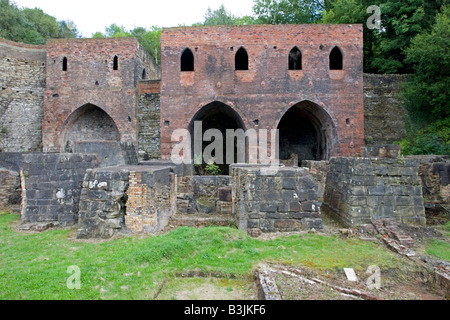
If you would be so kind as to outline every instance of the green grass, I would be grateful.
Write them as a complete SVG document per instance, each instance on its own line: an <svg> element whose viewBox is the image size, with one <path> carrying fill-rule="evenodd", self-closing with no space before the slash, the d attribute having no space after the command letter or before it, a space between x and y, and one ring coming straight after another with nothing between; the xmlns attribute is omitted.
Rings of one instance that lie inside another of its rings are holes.
<svg viewBox="0 0 450 320"><path fill-rule="evenodd" d="M443 260L450 262L450 243L448 239L450 239L450 222L447 222L441 229L442 232L447 239L447 240L446 240L432 239L429 243L426 250L427 253L440 259Z"/></svg>
<svg viewBox="0 0 450 320"><path fill-rule="evenodd" d="M261 262L272 262L306 266L324 270L347 267L351 267L358 271L365 271L369 265L377 265L382 268L391 268L400 267L404 262L390 252L374 243L351 239L343 239L312 234L288 236L269 241L263 241L251 238L239 230L222 227L213 227L198 229L183 227L160 237L125 237L107 242L97 243L71 241L68 236L73 235L73 230L61 230L30 234L14 232L11 224L20 218L16 215L0 213L0 299L153 299L162 284L168 279L172 279L178 273L191 271L234 276L242 279L251 277L253 269ZM81 290L69 290L65 284L69 276L66 269L73 264L81 269Z"/></svg>

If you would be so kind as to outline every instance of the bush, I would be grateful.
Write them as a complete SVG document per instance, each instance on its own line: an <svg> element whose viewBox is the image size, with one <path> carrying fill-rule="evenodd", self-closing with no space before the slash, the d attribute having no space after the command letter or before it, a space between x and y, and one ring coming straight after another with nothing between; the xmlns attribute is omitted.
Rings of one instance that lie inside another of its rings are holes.
<svg viewBox="0 0 450 320"><path fill-rule="evenodd" d="M409 138L403 139L400 143L403 156L404 155L425 155L429 154L442 155L450 155L450 118L445 118L447 119L437 121L424 130L418 131L417 134L411 134Z"/></svg>

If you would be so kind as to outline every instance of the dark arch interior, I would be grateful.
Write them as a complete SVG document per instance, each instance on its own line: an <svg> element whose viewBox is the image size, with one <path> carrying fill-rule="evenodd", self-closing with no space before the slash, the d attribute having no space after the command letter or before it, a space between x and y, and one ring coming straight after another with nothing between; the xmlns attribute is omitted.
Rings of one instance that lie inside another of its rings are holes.
<svg viewBox="0 0 450 320"><path fill-rule="evenodd" d="M302 70L302 55L300 50L296 47L295 47L290 51L289 56L289 70Z"/></svg>
<svg viewBox="0 0 450 320"><path fill-rule="evenodd" d="M189 125L189 129L192 139L192 153L194 157L194 121L202 121L202 136L208 129L217 129L222 133L223 139L223 156L224 154L223 164L219 164L220 171L220 175L229 175L229 164L226 163L227 154L226 141L226 129L241 129L245 130L244 125L239 115L229 106L220 102L213 102L202 108L194 117ZM205 148L213 142L206 141L202 143L202 153L205 149ZM235 140L234 157L236 163L237 160L237 148ZM206 167L206 163L203 160L203 168L197 168L199 172L196 173L202 174L202 170Z"/></svg>
<svg viewBox="0 0 450 320"><path fill-rule="evenodd" d="M181 58L181 71L184 72L190 72L194 71L194 56L192 52L189 48L186 48L183 52Z"/></svg>
<svg viewBox="0 0 450 320"><path fill-rule="evenodd" d="M249 69L248 64L249 66L248 59L248 55L246 51L242 46L237 52L235 56L235 70L247 70Z"/></svg>
<svg viewBox="0 0 450 320"><path fill-rule="evenodd" d="M343 56L341 50L337 47L336 47L331 51L330 56L330 70L343 70Z"/></svg>
<svg viewBox="0 0 450 320"><path fill-rule="evenodd" d="M326 116L324 111L321 111L319 106L308 102L304 102L296 105L287 111L281 120L278 127L280 138L280 160L288 160L293 158L297 154L299 162L306 160L325 160L329 157L332 141L332 127L331 120Z"/></svg>
<svg viewBox="0 0 450 320"><path fill-rule="evenodd" d="M102 166L116 165L120 163L121 159L120 134L118 129L113 119L104 111L95 105L88 104L80 108L70 115L65 124L63 147L62 152L71 153L97 153L102 161Z"/></svg>

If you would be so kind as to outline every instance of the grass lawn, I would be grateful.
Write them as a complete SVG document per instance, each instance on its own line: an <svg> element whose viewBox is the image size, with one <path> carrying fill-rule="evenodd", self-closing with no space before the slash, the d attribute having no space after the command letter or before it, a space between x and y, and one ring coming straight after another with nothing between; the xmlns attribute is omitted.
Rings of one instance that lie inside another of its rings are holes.
<svg viewBox="0 0 450 320"><path fill-rule="evenodd" d="M303 266L326 270L338 268L350 267L363 272L371 265L377 265L383 269L398 268L405 262L389 251L375 243L313 234L306 234L282 237L275 240L265 241L254 239L236 229L220 227L213 227L198 229L183 227L164 235L156 237L128 236L106 242L97 243L71 240L74 230L53 230L41 233L22 233L14 231L14 224L19 220L19 216L0 212L0 299L76 300L97 299L153 299L163 283L172 282L177 274L192 271L233 276L237 279L251 279L255 267L261 262L272 262ZM66 283L71 274L67 272L69 266L77 266L81 272L81 290L69 290Z"/></svg>
<svg viewBox="0 0 450 320"><path fill-rule="evenodd" d="M443 233L447 240L446 240L432 239L429 243L426 250L427 253L440 259L445 261L450 262L450 243L447 239L450 239L450 222L448 222L440 228L442 233Z"/></svg>

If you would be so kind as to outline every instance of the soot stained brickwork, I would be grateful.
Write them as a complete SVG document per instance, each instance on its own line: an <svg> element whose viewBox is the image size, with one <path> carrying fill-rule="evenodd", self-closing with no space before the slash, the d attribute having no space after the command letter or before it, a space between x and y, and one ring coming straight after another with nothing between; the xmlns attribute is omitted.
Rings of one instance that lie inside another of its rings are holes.
<svg viewBox="0 0 450 320"><path fill-rule="evenodd" d="M173 146L171 135L174 130L182 128L187 129L194 119L213 103L227 106L214 112L229 114L227 107L235 112L234 116L243 129L277 129L282 119L291 108L299 111L296 115L299 121L303 119L311 124L309 136L314 137L316 148L309 151L309 160L324 160L337 155L353 156L359 153L364 144L363 67L362 25L295 25L273 26L257 26L172 28L163 30L161 41L162 52L161 107L161 140L162 158L169 159ZM302 70L289 70L289 53L296 46L302 53ZM343 70L330 70L330 53L337 46L343 56ZM235 59L237 53L243 47L248 55L248 70L236 70ZM192 51L194 62L193 71L182 71L182 54L187 47ZM287 152L302 152L300 146ZM311 143L307 138L302 146Z"/></svg>

